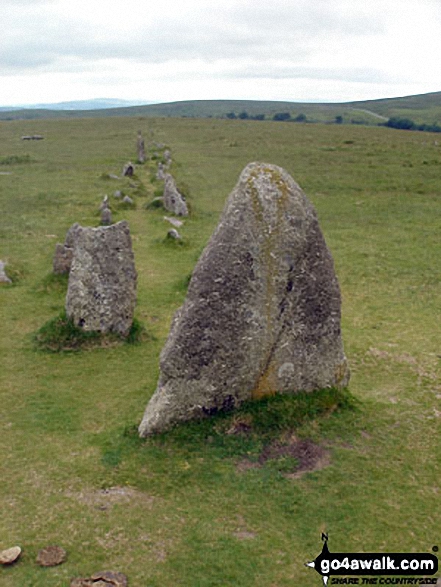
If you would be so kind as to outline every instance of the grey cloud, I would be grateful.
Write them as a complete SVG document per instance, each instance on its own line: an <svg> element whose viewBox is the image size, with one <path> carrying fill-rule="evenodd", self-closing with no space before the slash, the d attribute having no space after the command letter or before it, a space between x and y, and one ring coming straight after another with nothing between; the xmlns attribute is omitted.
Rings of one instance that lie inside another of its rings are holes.
<svg viewBox="0 0 441 587"><path fill-rule="evenodd" d="M378 31L379 25L376 19L333 10L335 3L323 0L312 2L299 0L294 8L282 0L259 4L241 1L236 5L223 7L221 3L216 8L196 10L188 19L175 20L168 14L151 23L137 24L129 34L120 35L117 23L109 30L93 23L100 20L95 18L88 24L69 21L50 12L50 2L32 2L33 10L38 4L42 10L34 10L31 18L25 14L15 27L13 17L9 14L9 23L5 26L0 53L1 71L8 73L39 69L54 70L66 67L66 59L78 63L111 58L130 60L146 63L164 63L171 60L183 60L201 59L208 62L223 59L242 59L267 60L271 57L290 60L304 58L326 43L326 36L338 32L348 37L354 34L367 34ZM28 0L18 0L23 4L32 5Z"/></svg>

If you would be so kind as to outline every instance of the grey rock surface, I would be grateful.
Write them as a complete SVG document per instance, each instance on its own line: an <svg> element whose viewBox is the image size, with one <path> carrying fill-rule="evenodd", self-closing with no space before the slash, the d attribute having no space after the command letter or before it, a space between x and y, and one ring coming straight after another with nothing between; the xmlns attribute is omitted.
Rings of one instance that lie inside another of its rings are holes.
<svg viewBox="0 0 441 587"><path fill-rule="evenodd" d="M288 173L280 167L262 163L251 163L243 171L227 202L219 224L195 267L184 304L175 315L169 336L160 357L160 376L156 390L147 407L138 431L141 436L163 431L177 423L231 408L244 401L278 393L294 393L301 390L309 392L331 386L345 387L348 383L349 373L340 332L341 298L332 258L320 229L315 211L303 192Z"/></svg>
<svg viewBox="0 0 441 587"><path fill-rule="evenodd" d="M11 279L7 276L5 269L6 263L0 260L0 283L5 283L10 284L12 283Z"/></svg>
<svg viewBox="0 0 441 587"><path fill-rule="evenodd" d="M79 224L75 223L67 231L64 244L58 243L56 245L53 261L53 273L60 275L69 273L72 261L77 231Z"/></svg>
<svg viewBox="0 0 441 587"><path fill-rule="evenodd" d="M167 237L173 240L181 240L181 236L179 233L176 229L170 229L167 234Z"/></svg>
<svg viewBox="0 0 441 587"><path fill-rule="evenodd" d="M78 226L66 300L66 312L76 325L87 331L96 331L104 333L113 332L125 336L129 333L133 320L133 315L136 302L136 291L137 277L128 222L122 221L110 226L94 228Z"/></svg>
<svg viewBox="0 0 441 587"><path fill-rule="evenodd" d="M165 209L173 213L178 216L188 216L188 208L186 202L184 198L177 189L175 181L171 174L166 173L164 178L165 184L164 182L163 202Z"/></svg>

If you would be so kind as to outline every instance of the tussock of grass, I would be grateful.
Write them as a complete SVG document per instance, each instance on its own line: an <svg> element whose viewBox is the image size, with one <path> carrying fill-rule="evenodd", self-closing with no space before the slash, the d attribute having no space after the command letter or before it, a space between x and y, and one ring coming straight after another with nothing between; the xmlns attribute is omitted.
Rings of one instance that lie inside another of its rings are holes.
<svg viewBox="0 0 441 587"><path fill-rule="evenodd" d="M22 264L13 262L6 264L5 270L7 277L12 281L12 285L16 285L25 277L27 272L25 268Z"/></svg>
<svg viewBox="0 0 441 587"><path fill-rule="evenodd" d="M189 452L197 451L208 442L211 448L218 456L229 457L239 457L245 454L257 454L265 445L281 438L286 434L306 426L312 422L326 419L330 414L357 409L357 401L348 389L329 388L310 393L283 394L244 403L240 408L233 411L222 412L205 419L180 425L168 432L158 436L159 442L165 442L185 447ZM146 442L157 442L149 438Z"/></svg>
<svg viewBox="0 0 441 587"><path fill-rule="evenodd" d="M37 331L34 336L34 342L37 349L54 353L87 350L94 348L103 348L122 343L133 344L138 343L147 336L145 329L137 319L134 319L132 326L127 337L123 337L115 333L104 334L94 331L86 331L75 325L72 320L68 318L64 310L60 315L50 320Z"/></svg>
<svg viewBox="0 0 441 587"><path fill-rule="evenodd" d="M149 210L152 209L164 209L164 207L162 197L162 192L161 190L160 195L156 195L160 191L155 191L155 197L153 200L145 205L145 209Z"/></svg>
<svg viewBox="0 0 441 587"><path fill-rule="evenodd" d="M61 293L65 292L68 284L69 277L68 273L60 274L50 273L43 278L36 291L47 293Z"/></svg>
<svg viewBox="0 0 441 587"><path fill-rule="evenodd" d="M14 165L25 164L33 162L33 159L28 155L11 155L4 157L0 158L0 165Z"/></svg>

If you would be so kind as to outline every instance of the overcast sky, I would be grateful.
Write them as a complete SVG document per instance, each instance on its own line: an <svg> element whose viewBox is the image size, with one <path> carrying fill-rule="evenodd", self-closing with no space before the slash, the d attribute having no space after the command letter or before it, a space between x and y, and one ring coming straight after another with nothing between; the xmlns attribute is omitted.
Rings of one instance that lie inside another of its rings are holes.
<svg viewBox="0 0 441 587"><path fill-rule="evenodd" d="M301 101L346 101L390 97L441 91L441 0L244 0L23 0L0 0L1 29L0 52L0 105L25 104L96 98L115 98L162 102L193 99L247 99Z"/></svg>

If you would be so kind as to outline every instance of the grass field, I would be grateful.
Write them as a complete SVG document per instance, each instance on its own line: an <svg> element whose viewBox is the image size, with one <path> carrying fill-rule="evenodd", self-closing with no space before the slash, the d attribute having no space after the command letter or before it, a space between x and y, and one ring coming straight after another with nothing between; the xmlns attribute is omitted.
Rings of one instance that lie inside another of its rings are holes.
<svg viewBox="0 0 441 587"><path fill-rule="evenodd" d="M320 576L303 565L319 554L321 531L328 531L331 552L429 552L441 542L440 469L440 240L441 149L432 134L342 125L305 125L229 120L151 119L138 117L0 122L0 259L5 260L14 285L0 287L0 550L18 544L24 551L16 566L0 568L0 585L7 587L63 587L71 578L107 568L127 573L130 587L283 587L320 585ZM169 434L142 441L135 434L146 404L156 386L159 356L174 312L184 300L188 278L244 165L256 159L286 167L316 206L323 232L333 255L343 295L343 338L351 370L350 397L325 394L248 407L241 413L181 427ZM63 310L67 282L50 277L55 242L62 242L70 224L99 225L98 207L106 192L111 200L115 220L129 220L138 274L137 318L147 330L142 342L71 353L48 353L34 348L34 332ZM123 164L134 159L137 129L149 139L169 145L173 159L172 172L187 195L192 212L181 231L185 244L176 247L164 240L168 227L161 210L144 208L161 186L152 180L153 164L138 165L135 189L128 179L112 180L106 174L120 174ZM260 459L265 447L276 441L287 446L295 438L312 440L329 453L329 466L295 477L291 458ZM35 560L39 548L56 543L69 551L67 563L51 569L37 567ZM135 199L136 208L123 211L112 195L119 188ZM43 134L43 141L23 142L21 135Z"/></svg>

